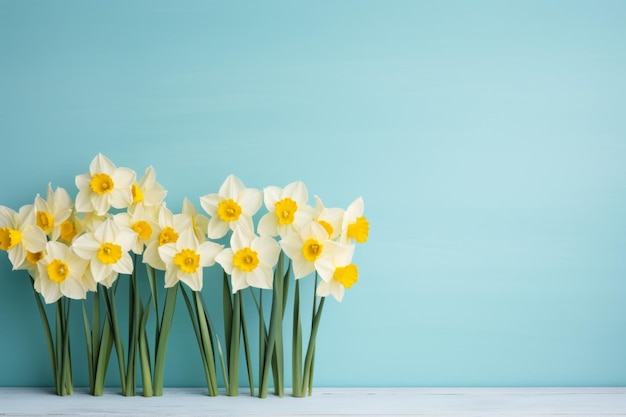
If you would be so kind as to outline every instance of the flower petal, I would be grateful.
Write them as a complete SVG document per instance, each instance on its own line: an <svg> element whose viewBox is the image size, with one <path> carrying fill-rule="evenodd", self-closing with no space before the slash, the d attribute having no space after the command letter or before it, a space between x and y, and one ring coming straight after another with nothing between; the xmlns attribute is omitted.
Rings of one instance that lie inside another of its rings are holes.
<svg viewBox="0 0 626 417"><path fill-rule="evenodd" d="M207 229L207 236L212 239L217 239L221 238L226 235L230 228L229 224L223 221L216 216L213 216L209 221Z"/></svg>
<svg viewBox="0 0 626 417"><path fill-rule="evenodd" d="M232 274L234 266L233 265L233 259L234 253L231 248L226 248L216 255L215 260L224 270L228 274Z"/></svg>
<svg viewBox="0 0 626 417"><path fill-rule="evenodd" d="M241 194L238 203L241 207L243 212L251 216L255 214L260 208L262 203L263 196L260 190L254 189L244 189Z"/></svg>
<svg viewBox="0 0 626 417"><path fill-rule="evenodd" d="M257 232L262 236L275 236L279 233L277 231L278 221L277 217L273 211L263 215L259 221L257 228Z"/></svg>

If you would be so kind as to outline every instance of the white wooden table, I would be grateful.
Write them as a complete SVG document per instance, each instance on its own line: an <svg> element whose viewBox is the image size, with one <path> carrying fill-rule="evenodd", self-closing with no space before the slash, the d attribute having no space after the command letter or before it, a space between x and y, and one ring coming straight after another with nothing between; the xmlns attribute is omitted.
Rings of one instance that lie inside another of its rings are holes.
<svg viewBox="0 0 626 417"><path fill-rule="evenodd" d="M251 397L244 391L237 397L208 397L204 388L167 388L162 397L123 397L116 388L108 388L102 397L91 397L85 389L77 389L74 395L69 397L56 397L49 388L0 388L0 416L152 416L389 416L586 416L626 416L626 388L343 388L337 389L317 388L312 397L298 398L287 396L281 398L271 395L265 399Z"/></svg>

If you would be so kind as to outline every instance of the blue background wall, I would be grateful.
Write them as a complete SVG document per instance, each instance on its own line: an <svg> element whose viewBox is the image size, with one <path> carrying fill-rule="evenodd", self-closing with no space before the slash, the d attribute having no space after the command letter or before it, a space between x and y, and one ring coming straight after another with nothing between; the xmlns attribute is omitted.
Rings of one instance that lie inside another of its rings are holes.
<svg viewBox="0 0 626 417"><path fill-rule="evenodd" d="M320 334L315 383L320 386L480 386L625 385L626 377L626 1L437 1L249 2L143 1L93 2L0 1L0 6L0 204L17 209L45 191L48 181L75 194L74 176L87 171L90 160L100 151L118 164L142 172L149 164L155 167L158 180L168 189L167 206L178 211L185 196L197 204L199 196L216 191L227 174L236 173L249 187L282 186L300 178L330 206L345 206L362 194L371 226L370 241L356 250L361 277L340 305L329 299ZM6 254L0 254L0 385L52 385L45 342L26 275L12 272ZM181 301L167 361L166 386L204 385L195 340ZM74 352L76 385L86 385L81 323L77 314ZM205 296L210 297L215 276L207 272ZM117 384L114 360L108 383Z"/></svg>

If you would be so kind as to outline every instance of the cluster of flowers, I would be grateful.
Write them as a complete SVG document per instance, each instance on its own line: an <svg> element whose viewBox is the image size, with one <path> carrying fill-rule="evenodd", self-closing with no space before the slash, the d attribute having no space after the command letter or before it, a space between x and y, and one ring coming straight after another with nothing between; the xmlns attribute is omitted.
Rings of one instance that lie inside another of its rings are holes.
<svg viewBox="0 0 626 417"><path fill-rule="evenodd" d="M97 291L99 287L111 288L120 274L133 274L136 263L132 258L141 255L142 262L155 270L164 271L164 287L171 288L182 282L194 292L201 291L203 284L203 268L218 263L229 277L232 294L248 287L273 289L274 274L281 250L290 262L296 280L315 272L321 278L315 292L320 297L331 295L339 301L358 278L358 269L352 262L355 245L368 239L369 224L363 214L363 200L359 197L346 209L324 207L321 198L315 197L315 207L308 205L308 190L302 182L294 182L282 188L269 186L261 190L246 188L242 181L233 175L228 176L217 193L200 197L200 205L208 216L201 213L185 198L181 213L174 214L164 203L166 191L156 180L155 170L150 166L139 181L132 169L117 166L100 153L91 162L88 173L76 176L75 183L79 191L74 202L66 190L49 186L46 198L37 195L34 204L21 207L18 212L0 205L0 249L6 251L14 270L27 270L32 278L34 288L48 304L63 299L86 299L88 293ZM255 227L253 219L263 204L267 210ZM230 247L215 243L230 233Z"/></svg>

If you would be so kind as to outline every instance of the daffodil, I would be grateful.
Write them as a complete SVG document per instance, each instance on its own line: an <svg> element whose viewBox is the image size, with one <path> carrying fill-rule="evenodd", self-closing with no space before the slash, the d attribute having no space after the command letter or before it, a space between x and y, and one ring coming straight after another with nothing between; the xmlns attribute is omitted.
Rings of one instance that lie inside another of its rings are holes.
<svg viewBox="0 0 626 417"><path fill-rule="evenodd" d="M289 183L284 189L274 186L265 187L263 191L264 199L264 203L268 212L260 220L258 226L258 231L261 236L275 236L280 235L282 238L291 232L297 232L308 223L310 222L314 214L313 209L307 205L308 196L308 192L304 183L300 181Z"/></svg>
<svg viewBox="0 0 626 417"><path fill-rule="evenodd" d="M313 220L322 225L327 232L330 239L335 240L340 236L341 232L342 223L344 215L344 210L340 208L329 208L325 207L322 201L319 197L315 196L316 203Z"/></svg>
<svg viewBox="0 0 626 417"><path fill-rule="evenodd" d="M139 255L143 253L145 247L158 238L158 225L156 219L155 208L151 207L146 207L142 205L137 205L128 209L128 212L116 214L115 217L116 222L124 227L131 229L138 235L134 246L132 252Z"/></svg>
<svg viewBox="0 0 626 417"><path fill-rule="evenodd" d="M345 212L342 225L341 243L348 243L352 242L363 243L367 241L369 233L369 223L363 214L364 210L364 203L362 197L359 197L349 205Z"/></svg>
<svg viewBox="0 0 626 417"><path fill-rule="evenodd" d="M345 289L348 289L358 281L358 268L352 261L355 245L342 246L342 250L337 251L334 257L325 259L319 264L317 269L322 280L317 287L316 294L322 297L332 295L337 301L341 302L344 295Z"/></svg>
<svg viewBox="0 0 626 417"><path fill-rule="evenodd" d="M162 185L156 182L156 174L153 167L149 166L144 173L143 177L138 182L134 182L131 187L132 199L132 206L141 205L147 207L151 207L160 206L164 199L167 192L162 186Z"/></svg>
<svg viewBox="0 0 626 417"><path fill-rule="evenodd" d="M25 205L17 212L5 206L0 206L0 249L8 252L9 259L14 269L27 269L25 264L28 253L35 254L44 251L47 239L43 230L36 226L36 213L33 205Z"/></svg>
<svg viewBox="0 0 626 417"><path fill-rule="evenodd" d="M196 237L200 241L206 240L206 236L209 220L206 216L198 212L198 211L194 204L186 198L184 198L182 207L181 214L188 217Z"/></svg>
<svg viewBox="0 0 626 417"><path fill-rule="evenodd" d="M72 213L73 206L73 202L66 190L60 187L53 191L50 183L48 186L47 195L45 200L38 195L35 200L36 216L36 224L49 236L51 240L58 240L62 233L62 227Z"/></svg>
<svg viewBox="0 0 626 417"><path fill-rule="evenodd" d="M83 284L83 276L88 264L88 261L78 256L66 245L62 243L54 241L49 241L46 246L45 250L46 254L38 263L38 274L34 282L34 286L36 291L42 294L46 303L50 304L56 301L63 296L73 299L86 299L87 288Z"/></svg>
<svg viewBox="0 0 626 417"><path fill-rule="evenodd" d="M132 230L124 227L120 227L113 219L107 219L92 233L86 233L77 238L73 243L72 246L77 255L84 259L89 260L92 274L95 281L104 285L109 288L117 278L119 273L126 274L131 274L133 270L133 262L128 252L134 247L138 235Z"/></svg>
<svg viewBox="0 0 626 417"><path fill-rule="evenodd" d="M159 209L157 226L157 230L153 232L157 234L155 239L149 242L144 251L143 258L143 262L155 269L162 270L166 269L165 263L161 258L159 254L158 248L163 245L170 243L174 243L178 240L180 233L187 228L192 226L191 218L187 215L179 214L174 215L163 203Z"/></svg>
<svg viewBox="0 0 626 417"><path fill-rule="evenodd" d="M99 153L92 161L88 173L76 176L75 183L79 190L76 199L75 205L78 212L87 212L94 211L99 215L105 214L111 207L119 209L127 208L133 202L132 191L132 186L135 180L136 175L134 171L128 168L118 168L108 159Z"/></svg>
<svg viewBox="0 0 626 417"><path fill-rule="evenodd" d="M176 242L163 245L159 247L159 253L166 265L165 280L165 288L171 288L181 280L194 291L201 291L203 284L203 268L214 264L216 255L221 252L223 246L209 241L199 242L192 228L187 228L180 235Z"/></svg>
<svg viewBox="0 0 626 417"><path fill-rule="evenodd" d="M246 188L242 181L234 175L229 175L221 186L217 194L209 194L201 197L200 201L203 208L211 217L208 224L207 233L210 239L217 239L225 236L228 231L243 227L253 231L252 216L257 212L261 205L262 201L262 194L260 190L250 188Z"/></svg>
<svg viewBox="0 0 626 417"><path fill-rule="evenodd" d="M280 250L278 243L271 237L258 237L250 229L238 228L233 232L230 241L231 247L223 250L215 259L222 267L227 274L231 275L233 293L250 286L265 289L271 289L273 282L273 268L277 263Z"/></svg>
<svg viewBox="0 0 626 417"><path fill-rule="evenodd" d="M331 241L325 228L317 222L311 222L298 232L291 232L280 241L280 245L285 253L291 260L293 264L294 278L298 279L308 275L314 271L319 263L324 262L326 258L331 258L342 248L338 243Z"/></svg>

